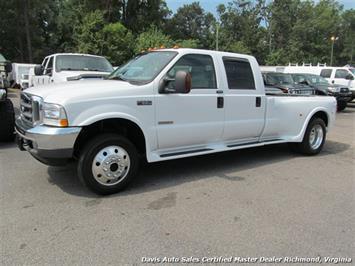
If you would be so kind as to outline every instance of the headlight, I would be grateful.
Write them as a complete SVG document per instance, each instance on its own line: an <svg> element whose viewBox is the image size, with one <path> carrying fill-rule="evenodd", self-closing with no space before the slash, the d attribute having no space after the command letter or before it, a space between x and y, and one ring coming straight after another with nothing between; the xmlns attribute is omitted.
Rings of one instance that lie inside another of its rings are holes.
<svg viewBox="0 0 355 266"><path fill-rule="evenodd" d="M68 126L68 122L65 110L61 105L49 103L44 103L43 106L43 124L49 125L53 126L66 127Z"/></svg>
<svg viewBox="0 0 355 266"><path fill-rule="evenodd" d="M2 100L6 98L6 90L4 89L0 89L0 100Z"/></svg>

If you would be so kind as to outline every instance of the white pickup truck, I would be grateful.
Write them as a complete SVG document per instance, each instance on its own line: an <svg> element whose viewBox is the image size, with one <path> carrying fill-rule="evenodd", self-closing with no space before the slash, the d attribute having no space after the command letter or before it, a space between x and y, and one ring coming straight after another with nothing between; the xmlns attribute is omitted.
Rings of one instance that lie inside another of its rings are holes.
<svg viewBox="0 0 355 266"><path fill-rule="evenodd" d="M59 53L57 54L53 54L45 57L41 65L36 65L34 68L34 75L31 75L30 80L31 78L30 86L38 86L64 82L72 80L100 78L105 77L113 71L113 67L105 57L87 54L71 53Z"/></svg>
<svg viewBox="0 0 355 266"><path fill-rule="evenodd" d="M293 148L305 154L312 155L320 152L325 141L327 131L333 124L336 112L336 101L334 97L318 96L265 95L263 80L256 58L246 55L213 51L189 49L162 49L139 55L115 71L107 79L91 81L84 80L28 89L21 96L21 114L16 123L19 149L28 151L41 162L51 165L72 159L78 160L78 174L83 183L98 194L115 193L122 189L137 175L140 159L144 158L149 162L153 162L278 143L290 143Z"/></svg>

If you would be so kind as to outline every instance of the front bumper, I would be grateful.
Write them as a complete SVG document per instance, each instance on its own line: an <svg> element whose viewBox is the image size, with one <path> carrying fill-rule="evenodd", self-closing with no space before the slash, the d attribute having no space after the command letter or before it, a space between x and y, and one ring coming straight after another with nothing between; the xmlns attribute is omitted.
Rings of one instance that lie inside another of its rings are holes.
<svg viewBox="0 0 355 266"><path fill-rule="evenodd" d="M20 150L26 150L37 159L45 164L56 165L61 164L68 159L73 157L73 150L75 142L81 130L81 127L73 127L61 128L43 125L39 125L32 127L26 122L19 118L15 122L15 128L17 135L17 143Z"/></svg>
<svg viewBox="0 0 355 266"><path fill-rule="evenodd" d="M352 92L347 92L349 93L334 93L333 96L336 97L337 101L340 102L338 101L343 101L347 102L352 100Z"/></svg>

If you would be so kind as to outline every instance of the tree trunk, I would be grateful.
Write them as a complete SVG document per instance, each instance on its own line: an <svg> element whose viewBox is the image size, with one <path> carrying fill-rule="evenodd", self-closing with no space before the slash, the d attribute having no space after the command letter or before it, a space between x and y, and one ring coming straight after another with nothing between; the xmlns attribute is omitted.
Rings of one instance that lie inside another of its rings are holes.
<svg viewBox="0 0 355 266"><path fill-rule="evenodd" d="M28 55L29 63L31 63L33 62L32 53L32 49L30 32L29 19L28 14L29 16L29 0L24 0L24 6L23 4L24 10L23 8L24 14L25 30L27 45Z"/></svg>

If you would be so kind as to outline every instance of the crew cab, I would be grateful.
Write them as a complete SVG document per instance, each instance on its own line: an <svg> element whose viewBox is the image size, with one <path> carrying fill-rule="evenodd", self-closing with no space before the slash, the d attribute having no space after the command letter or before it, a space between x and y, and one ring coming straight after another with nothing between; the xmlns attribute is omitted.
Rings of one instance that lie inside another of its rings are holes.
<svg viewBox="0 0 355 266"><path fill-rule="evenodd" d="M36 65L34 68L34 75L31 75L31 86L35 86L46 85L54 83L59 83L73 80L86 79L95 79L105 77L113 71L113 67L105 57L87 54L71 53L60 53L46 56L41 65Z"/></svg>
<svg viewBox="0 0 355 266"><path fill-rule="evenodd" d="M49 165L65 162L71 159L78 160L78 175L85 185L99 194L108 194L117 192L125 187L137 174L141 158L154 162L279 143L289 143L292 148L305 154L312 155L319 153L325 141L327 132L335 121L336 105L335 97L302 95L266 95L262 76L256 59L249 55L194 49L160 49L139 55L115 71L104 80L85 80L27 89L21 95L21 115L16 121L16 129L19 148L29 152L40 161Z"/></svg>

